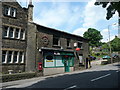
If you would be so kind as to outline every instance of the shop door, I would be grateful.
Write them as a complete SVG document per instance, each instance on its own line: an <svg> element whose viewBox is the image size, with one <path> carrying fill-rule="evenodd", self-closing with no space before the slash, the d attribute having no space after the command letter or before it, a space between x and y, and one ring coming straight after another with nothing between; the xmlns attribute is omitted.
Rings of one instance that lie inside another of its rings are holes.
<svg viewBox="0 0 120 90"><path fill-rule="evenodd" d="M64 64L65 72L69 72L70 70L69 57L65 58L64 59Z"/></svg>

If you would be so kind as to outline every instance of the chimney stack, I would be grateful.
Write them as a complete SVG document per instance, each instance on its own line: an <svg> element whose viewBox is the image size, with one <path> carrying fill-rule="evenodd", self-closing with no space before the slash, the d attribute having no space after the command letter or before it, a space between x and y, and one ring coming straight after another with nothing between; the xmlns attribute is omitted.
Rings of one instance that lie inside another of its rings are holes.
<svg viewBox="0 0 120 90"><path fill-rule="evenodd" d="M33 8L34 6L32 4L32 0L29 0L28 11L28 21L33 21Z"/></svg>

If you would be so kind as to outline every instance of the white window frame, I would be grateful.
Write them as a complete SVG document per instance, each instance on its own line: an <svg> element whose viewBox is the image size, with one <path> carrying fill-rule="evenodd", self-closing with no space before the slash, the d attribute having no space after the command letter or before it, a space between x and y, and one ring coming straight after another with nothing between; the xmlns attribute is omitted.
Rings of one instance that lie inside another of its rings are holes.
<svg viewBox="0 0 120 90"><path fill-rule="evenodd" d="M24 52L22 52L22 61L19 63L24 63Z"/></svg>
<svg viewBox="0 0 120 90"><path fill-rule="evenodd" d="M23 32L23 36L22 40L25 40L25 29Z"/></svg>
<svg viewBox="0 0 120 90"><path fill-rule="evenodd" d="M5 15L13 17L17 17L16 16L17 9L13 7L7 6L6 5L4 10L6 11L4 11ZM11 13L13 12L13 16ZM6 13L7 11L7 15ZM8 9L7 10L7 8L8 8ZM12 10L13 8L13 11Z"/></svg>
<svg viewBox="0 0 120 90"><path fill-rule="evenodd" d="M11 8L9 6L5 6L5 12L4 10L5 15L10 16L10 12ZM7 11L7 15L6 13ZM7 8L8 8L8 9L7 10Z"/></svg>
<svg viewBox="0 0 120 90"><path fill-rule="evenodd" d="M20 39L21 28L20 30L19 28L18 38L16 39Z"/></svg>
<svg viewBox="0 0 120 90"><path fill-rule="evenodd" d="M17 55L17 61L14 63L19 63L19 58L20 52L18 52Z"/></svg>
<svg viewBox="0 0 120 90"><path fill-rule="evenodd" d="M13 29L13 38L15 38L15 33L16 29L14 27Z"/></svg>
<svg viewBox="0 0 120 90"><path fill-rule="evenodd" d="M14 13L13 17L16 17L16 13L17 11L14 7Z"/></svg>
<svg viewBox="0 0 120 90"><path fill-rule="evenodd" d="M14 51L12 51L11 62L9 63L13 63Z"/></svg>
<svg viewBox="0 0 120 90"><path fill-rule="evenodd" d="M14 27L9 27L9 36L10 34L10 28L13 28L12 37L8 36L11 38L14 38Z"/></svg>
<svg viewBox="0 0 120 90"><path fill-rule="evenodd" d="M6 51L5 57L5 61L1 63L7 63L8 53L8 51Z"/></svg>
<svg viewBox="0 0 120 90"><path fill-rule="evenodd" d="M6 37L8 38L9 37L9 33L10 27L9 26L4 26L9 28L7 28L7 36L3 36Z"/></svg>

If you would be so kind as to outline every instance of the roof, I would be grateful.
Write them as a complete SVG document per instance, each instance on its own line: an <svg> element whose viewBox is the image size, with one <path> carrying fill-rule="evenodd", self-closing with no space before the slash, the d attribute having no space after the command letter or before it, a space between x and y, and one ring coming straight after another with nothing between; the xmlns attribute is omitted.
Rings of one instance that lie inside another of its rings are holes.
<svg viewBox="0 0 120 90"><path fill-rule="evenodd" d="M59 32L70 35L83 39L87 41L89 41L89 40L82 37L78 35L73 34L63 31L52 28L41 25L34 22L29 22L32 23L38 26L49 29Z"/></svg>

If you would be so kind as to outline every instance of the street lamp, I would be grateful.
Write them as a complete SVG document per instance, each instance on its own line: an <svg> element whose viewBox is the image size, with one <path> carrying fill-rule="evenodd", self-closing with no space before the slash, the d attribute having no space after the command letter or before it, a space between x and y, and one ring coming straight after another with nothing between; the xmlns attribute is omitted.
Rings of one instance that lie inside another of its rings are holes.
<svg viewBox="0 0 120 90"><path fill-rule="evenodd" d="M109 41L109 46L110 50L109 54L111 57L111 63L113 63L112 57L111 53L112 54L111 46L110 41L110 26L115 25L117 25L117 23L115 23L111 25L108 25L108 29Z"/></svg>

